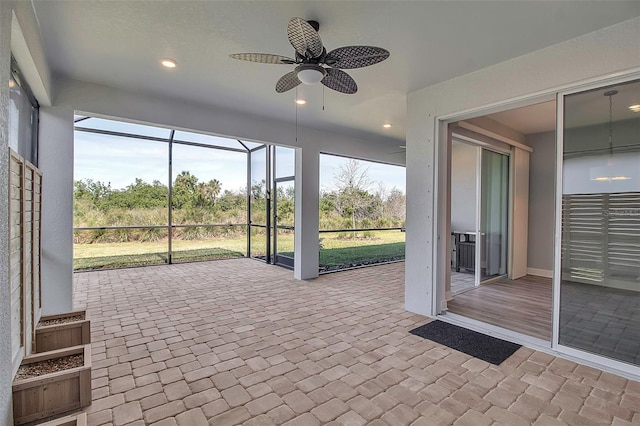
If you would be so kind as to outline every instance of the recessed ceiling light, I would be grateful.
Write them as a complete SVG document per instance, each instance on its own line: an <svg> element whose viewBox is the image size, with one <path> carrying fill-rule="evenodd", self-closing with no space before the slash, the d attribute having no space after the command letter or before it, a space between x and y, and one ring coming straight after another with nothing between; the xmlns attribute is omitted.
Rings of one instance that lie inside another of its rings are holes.
<svg viewBox="0 0 640 426"><path fill-rule="evenodd" d="M10 79L8 84L9 88L14 88L16 85L15 81L12 79Z"/></svg>
<svg viewBox="0 0 640 426"><path fill-rule="evenodd" d="M175 60L170 59L166 58L168 59L162 59L161 62L162 65L167 68L176 68L177 64Z"/></svg>
<svg viewBox="0 0 640 426"><path fill-rule="evenodd" d="M300 105L304 105L308 102L306 100L302 99L296 99L295 102L296 104Z"/></svg>
<svg viewBox="0 0 640 426"><path fill-rule="evenodd" d="M637 104L629 106L629 109L634 112L640 112L640 104Z"/></svg>
<svg viewBox="0 0 640 426"><path fill-rule="evenodd" d="M386 123L382 126L385 128L390 128L393 126L389 123Z"/></svg>

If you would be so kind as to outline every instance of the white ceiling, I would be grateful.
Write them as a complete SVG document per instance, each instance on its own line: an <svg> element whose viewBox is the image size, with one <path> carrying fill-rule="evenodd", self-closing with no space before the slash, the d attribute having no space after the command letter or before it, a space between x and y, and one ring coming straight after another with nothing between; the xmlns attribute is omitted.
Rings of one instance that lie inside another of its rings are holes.
<svg viewBox="0 0 640 426"><path fill-rule="evenodd" d="M404 144L407 93L640 15L640 2L634 1L364 1L79 1L33 0L47 57L54 74L138 92L191 101L290 122L295 120L294 91L277 95L274 86L279 77L292 69L292 65L269 65L232 60L227 55L240 52L262 52L292 56L294 52L286 37L286 24L292 16L320 21L320 35L328 51L341 46L362 44L387 48L392 56L386 61L367 68L348 71L359 85L356 95L345 95L326 89L323 111L322 86L300 86L299 96L307 98L310 103L298 109L299 124L355 136L387 140L393 145ZM159 60L167 56L178 61L178 68L170 71L159 66ZM381 128L386 121L394 124L390 130Z"/></svg>
<svg viewBox="0 0 640 426"><path fill-rule="evenodd" d="M612 98L611 112L613 121L640 120L640 113L629 109L633 105L640 105L640 82L635 81L628 83L572 94L565 99L564 118L564 126L569 127L578 127L602 124L609 122L609 98L603 94L613 90L618 91ZM487 115L487 117L506 125L524 134L531 134L556 130L556 101L550 101Z"/></svg>
<svg viewBox="0 0 640 426"><path fill-rule="evenodd" d="M540 103L488 115L487 117L506 125L515 130L525 135L555 130L556 126L556 101L550 101L548 102Z"/></svg>

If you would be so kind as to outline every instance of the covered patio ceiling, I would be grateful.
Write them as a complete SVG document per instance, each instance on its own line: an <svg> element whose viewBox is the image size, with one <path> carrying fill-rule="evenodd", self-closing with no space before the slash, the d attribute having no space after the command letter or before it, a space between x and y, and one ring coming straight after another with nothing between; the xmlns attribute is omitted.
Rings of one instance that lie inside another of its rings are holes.
<svg viewBox="0 0 640 426"><path fill-rule="evenodd" d="M300 125L366 139L386 141L393 146L404 145L406 120L406 102L408 93L581 35L640 15L638 1L543 2L537 1L478 1L444 2L420 1L343 2L335 1L190 1L118 2L101 0L88 2L32 0L48 61L56 77L90 82L117 88L231 110L291 123L296 119L294 99L295 91L277 94L273 88L279 77L292 69L292 65L268 65L231 60L229 54L239 52L263 52L291 56L294 50L286 39L286 24L291 17L298 16L319 21L321 37L328 50L345 45L373 45L388 49L392 56L386 61L364 69L349 70L360 88L356 95L345 95L317 86L300 86L297 94L309 102L297 110ZM167 57L177 60L178 66L172 70L161 68L159 61ZM392 123L392 128L382 128L384 123Z"/></svg>

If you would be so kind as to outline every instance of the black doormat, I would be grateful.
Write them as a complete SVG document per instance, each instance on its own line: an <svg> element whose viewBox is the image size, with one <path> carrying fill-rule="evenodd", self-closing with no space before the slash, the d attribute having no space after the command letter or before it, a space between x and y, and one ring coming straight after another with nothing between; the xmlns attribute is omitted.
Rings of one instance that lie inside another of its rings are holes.
<svg viewBox="0 0 640 426"><path fill-rule="evenodd" d="M437 320L414 329L410 331L410 333L441 344L496 365L499 365L508 358L522 346L483 334L441 321Z"/></svg>

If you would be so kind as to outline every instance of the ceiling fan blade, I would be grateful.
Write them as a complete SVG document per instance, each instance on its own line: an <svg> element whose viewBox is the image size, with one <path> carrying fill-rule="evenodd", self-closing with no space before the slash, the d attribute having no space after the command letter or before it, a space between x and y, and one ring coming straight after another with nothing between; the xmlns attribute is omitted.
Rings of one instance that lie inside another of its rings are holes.
<svg viewBox="0 0 640 426"><path fill-rule="evenodd" d="M323 54L323 45L319 35L315 29L305 20L301 18L295 17L290 19L287 28L287 37L294 48L301 56L306 57L316 58Z"/></svg>
<svg viewBox="0 0 640 426"><path fill-rule="evenodd" d="M349 94L353 94L357 92L357 85L355 81L345 72L335 68L326 68L327 75L322 79L321 83L327 87L342 93Z"/></svg>
<svg viewBox="0 0 640 426"><path fill-rule="evenodd" d="M329 66L342 69L351 69L369 66L385 60L391 55L386 49L372 46L346 46L332 50L326 55L325 62Z"/></svg>
<svg viewBox="0 0 640 426"><path fill-rule="evenodd" d="M247 61L254 62L272 64L295 64L296 62L294 59L279 55L260 53L238 53L236 54L230 54L230 58Z"/></svg>
<svg viewBox="0 0 640 426"><path fill-rule="evenodd" d="M291 71L280 78L276 84L276 93L283 93L294 88L302 83L300 81L297 77L295 71Z"/></svg>

